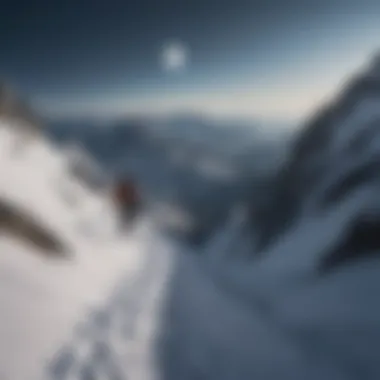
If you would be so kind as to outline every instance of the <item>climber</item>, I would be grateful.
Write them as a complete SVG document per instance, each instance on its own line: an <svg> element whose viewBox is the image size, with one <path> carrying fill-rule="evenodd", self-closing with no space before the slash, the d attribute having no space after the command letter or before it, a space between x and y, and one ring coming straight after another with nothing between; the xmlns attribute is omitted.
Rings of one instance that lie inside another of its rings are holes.
<svg viewBox="0 0 380 380"><path fill-rule="evenodd" d="M140 198L136 187L134 183L131 179L124 179L117 183L114 189L114 201L117 209L120 215L121 223L123 227L127 224L128 225L134 221L139 211L140 207Z"/></svg>

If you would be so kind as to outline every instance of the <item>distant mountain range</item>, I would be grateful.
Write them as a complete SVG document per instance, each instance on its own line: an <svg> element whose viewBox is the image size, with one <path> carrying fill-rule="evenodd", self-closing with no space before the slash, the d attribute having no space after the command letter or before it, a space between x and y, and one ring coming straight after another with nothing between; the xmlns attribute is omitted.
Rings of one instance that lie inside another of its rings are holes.
<svg viewBox="0 0 380 380"><path fill-rule="evenodd" d="M265 150L267 146L278 144L279 148L286 145L286 140L290 137L288 124L281 128L279 122L255 123L251 121L227 120L217 120L194 114L178 114L154 120L150 119L126 119L96 124L91 120L79 120L59 121L51 124L50 133L53 139L62 143L75 140L79 140L92 154L102 161L118 160L132 150L140 149L149 150L159 149L176 151L181 150L184 155L193 156L200 155L214 158L222 161L229 160L244 165L247 161L247 156L251 151L257 158L258 150Z"/></svg>
<svg viewBox="0 0 380 380"><path fill-rule="evenodd" d="M78 143L93 156L107 171L111 177L133 176L142 188L146 198L152 201L168 202L188 214L197 226L192 232L198 241L200 236L205 237L210 229L224 220L232 204L252 195L252 187L254 183L271 174L283 159L290 136L289 129L280 129L276 137L273 133L265 133L265 127L242 121L220 121L193 114L182 114L158 119L128 119L95 125L92 120L64 121L52 123L48 131L52 139L61 144Z"/></svg>

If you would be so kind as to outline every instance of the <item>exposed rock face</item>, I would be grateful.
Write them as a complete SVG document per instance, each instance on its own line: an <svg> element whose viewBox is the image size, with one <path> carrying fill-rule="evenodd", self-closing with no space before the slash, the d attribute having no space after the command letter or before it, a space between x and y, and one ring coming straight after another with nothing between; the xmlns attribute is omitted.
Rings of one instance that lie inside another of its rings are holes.
<svg viewBox="0 0 380 380"><path fill-rule="evenodd" d="M4 233L9 234L35 247L44 254L49 257L65 257L67 254L67 248L57 235L55 235L48 227L43 225L25 211L8 202L8 201L0 198L0 233Z"/></svg>
<svg viewBox="0 0 380 380"><path fill-rule="evenodd" d="M10 121L14 121L14 124L16 128L22 129L26 132L31 133L38 133L43 127L43 122L37 115L28 102L17 94L12 88L5 84L0 82L0 118L4 118Z"/></svg>

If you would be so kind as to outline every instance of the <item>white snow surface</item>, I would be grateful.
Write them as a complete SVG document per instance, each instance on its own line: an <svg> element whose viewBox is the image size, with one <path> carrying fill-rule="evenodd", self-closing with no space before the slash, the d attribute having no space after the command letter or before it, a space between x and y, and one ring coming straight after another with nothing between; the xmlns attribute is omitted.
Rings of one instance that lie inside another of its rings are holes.
<svg viewBox="0 0 380 380"><path fill-rule="evenodd" d="M345 266L335 272L319 277L315 271L316 260L342 235L349 219L358 209L363 198L359 196L348 204L312 222L305 220L283 241L268 252L266 258L251 264L237 262L220 253L220 245L216 244L216 255L221 257L222 263L209 265L206 255L203 265L192 255L180 255L176 257L177 261L171 293L171 307L166 318L167 332L163 339L163 363L165 378L172 379L290 379L378 379L380 375L379 355L380 343L380 307L378 301L378 290L380 286L380 262L378 258ZM242 247L235 243L229 250L239 251ZM230 235L236 243L236 234ZM226 230L224 235L229 235L232 231Z"/></svg>
<svg viewBox="0 0 380 380"><path fill-rule="evenodd" d="M4 234L0 236L0 376L1 380L33 380L42 379L48 362L52 359L56 350L69 339L79 322L94 310L104 304L121 280L125 284L126 292L147 265L147 255L153 253L150 238L154 230L143 219L137 229L124 236L117 231L116 220L111 205L104 194L94 194L68 177L67 170L68 157L60 153L44 139L34 140L21 150L14 149L19 134L3 121L0 125L0 196L23 208L54 231L69 246L72 258L48 260L28 245ZM148 285L141 287L139 297L147 297Z"/></svg>

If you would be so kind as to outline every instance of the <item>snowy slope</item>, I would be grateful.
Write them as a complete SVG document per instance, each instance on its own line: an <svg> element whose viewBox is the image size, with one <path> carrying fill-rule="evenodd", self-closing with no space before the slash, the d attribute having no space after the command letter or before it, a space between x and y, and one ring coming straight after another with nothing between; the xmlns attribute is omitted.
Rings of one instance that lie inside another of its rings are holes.
<svg viewBox="0 0 380 380"><path fill-rule="evenodd" d="M0 129L1 152L0 195L16 202L50 225L71 245L73 254L70 262L47 261L34 254L30 248L5 236L1 240L0 292L2 311L0 317L0 378L8 380L41 379L45 369L48 380L126 379L197 380L276 379L303 380L380 379L380 309L377 292L380 287L380 266L378 237L380 214L378 170L379 164L380 87L378 66L374 65L354 86L337 101L337 106L317 120L312 136L320 138L312 150L307 148L295 174L284 168L284 186L279 188L269 208L267 222L276 224L277 210L281 215L280 226L270 231L270 238L261 250L255 249L262 233L256 220L243 207L233 210L230 221L213 236L200 253L163 238L152 222L143 219L135 233L123 239L115 233L114 217L105 196L92 193L67 177L64 156L55 153L46 142L36 141L25 150L14 153L9 152L13 137L6 129ZM286 198L292 179L303 188L290 198ZM289 207L280 210L281 202L289 202ZM67 194L80 201L67 202Z"/></svg>
<svg viewBox="0 0 380 380"><path fill-rule="evenodd" d="M380 285L380 246L378 238L380 221L379 181L380 67L376 61L368 71L359 76L340 96L332 111L328 109L315 123L309 148L305 149L300 160L283 169L282 180L268 211L267 227L272 223L281 227L269 229L269 239L260 252L254 249L256 239L261 239L260 220L243 224L234 218L211 240L203 256L179 255L174 269L161 338L162 368L165 379L270 379L380 379L380 308L378 300ZM303 143L307 130L296 144ZM247 259L242 259L247 251L251 252Z"/></svg>
<svg viewBox="0 0 380 380"><path fill-rule="evenodd" d="M79 321L96 308L104 304L119 283L123 282L126 294L138 276L142 276L143 270L147 265L149 239L152 229L144 221L136 231L123 238L117 232L112 207L103 193L96 195L69 177L67 167L68 157L57 152L43 139L36 139L19 151L14 150L15 142L20 136L5 121L0 126L0 197L10 201L28 212L43 224L49 226L70 248L70 258L47 260L33 247L22 241L2 233L0 239L0 379L5 380L32 380L42 379L46 364L52 359L56 350L68 341ZM148 279L144 277L136 297L145 297L144 292L148 292Z"/></svg>
<svg viewBox="0 0 380 380"><path fill-rule="evenodd" d="M334 194L343 195L346 180L355 175L370 164L376 165L375 157L378 151L378 139L377 128L379 113L380 86L378 60L374 60L366 69L359 73L343 87L334 101L315 113L294 142L289 160L272 186L276 194L269 205L264 205L264 209L259 212L260 217L256 226L260 231L260 247L265 248L272 238L284 231L302 214L309 215L330 202L329 198L334 199ZM258 204L259 209L263 208Z"/></svg>

